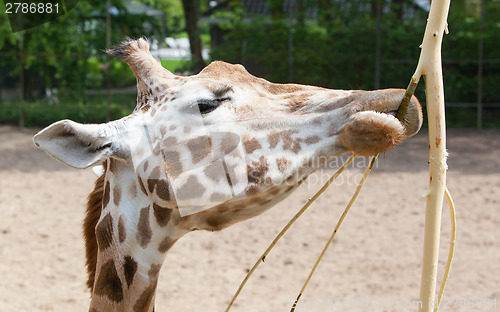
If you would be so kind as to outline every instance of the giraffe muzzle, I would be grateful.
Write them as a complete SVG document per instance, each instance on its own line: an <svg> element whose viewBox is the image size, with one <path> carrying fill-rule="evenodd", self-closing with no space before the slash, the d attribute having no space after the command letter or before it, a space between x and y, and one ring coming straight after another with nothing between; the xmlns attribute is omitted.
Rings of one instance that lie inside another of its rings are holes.
<svg viewBox="0 0 500 312"><path fill-rule="evenodd" d="M403 140L416 134L421 127L423 119L421 107L416 97L412 97L405 115L401 120L397 120L396 115L405 92L403 89L385 89L387 90L367 91L362 91L352 94L355 98L351 105L351 116L340 132L340 141L345 148L359 155L368 156L386 152L396 146Z"/></svg>

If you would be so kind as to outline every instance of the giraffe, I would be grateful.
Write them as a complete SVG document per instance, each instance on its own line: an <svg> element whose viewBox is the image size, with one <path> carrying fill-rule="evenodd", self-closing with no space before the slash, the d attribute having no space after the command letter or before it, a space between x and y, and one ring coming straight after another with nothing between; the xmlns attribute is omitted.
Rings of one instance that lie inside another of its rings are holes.
<svg viewBox="0 0 500 312"><path fill-rule="evenodd" d="M175 75L163 68L150 53L148 44L143 38L136 40L128 39L106 52L128 63L137 78L137 106L129 116L103 124L82 124L67 120L56 122L35 135L34 143L53 157L75 168L84 168L101 163L104 169L88 198L84 230L88 276L87 285L91 294L89 312L122 311L149 312L154 310L154 299L159 273L168 251L178 239L190 231L201 230L217 231L236 223L259 215L291 194L307 176L327 161L343 153L351 152L361 155L373 155L390 150L404 139L416 134L422 125L422 112L418 100L413 96L404 120L394 118L405 90L393 89L371 91L337 90L294 84L276 84L251 75L243 66L218 61L210 64L198 74L185 77Z"/></svg>

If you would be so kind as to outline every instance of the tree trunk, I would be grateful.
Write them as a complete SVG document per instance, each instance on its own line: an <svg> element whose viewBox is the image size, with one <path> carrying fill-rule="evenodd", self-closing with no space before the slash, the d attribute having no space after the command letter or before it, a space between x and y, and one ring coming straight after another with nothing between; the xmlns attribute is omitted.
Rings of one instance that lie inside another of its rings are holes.
<svg viewBox="0 0 500 312"><path fill-rule="evenodd" d="M284 17L284 7L285 1L283 0L269 0L268 3L271 15L271 18L273 21L283 19Z"/></svg>
<svg viewBox="0 0 500 312"><path fill-rule="evenodd" d="M318 9L318 24L323 27L327 27L328 28L329 23L335 18L334 14L340 15L344 15L344 13L342 13L342 2L336 1L333 2L329 0L319 0L317 1Z"/></svg>
<svg viewBox="0 0 500 312"><path fill-rule="evenodd" d="M200 11L200 0L182 0L184 11L186 25L186 29L189 35L190 47L192 58L194 62L194 70L197 72L201 71L205 66L202 56L202 50L201 43L200 34L198 26L198 22Z"/></svg>

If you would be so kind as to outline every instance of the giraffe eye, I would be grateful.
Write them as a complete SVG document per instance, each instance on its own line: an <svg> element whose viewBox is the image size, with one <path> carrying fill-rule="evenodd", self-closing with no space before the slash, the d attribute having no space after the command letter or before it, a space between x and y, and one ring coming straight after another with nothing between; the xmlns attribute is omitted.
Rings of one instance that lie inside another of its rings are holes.
<svg viewBox="0 0 500 312"><path fill-rule="evenodd" d="M201 114L204 115L209 113L213 111L219 107L222 103L230 99L226 97L225 98L211 99L205 99L199 100L197 104Z"/></svg>

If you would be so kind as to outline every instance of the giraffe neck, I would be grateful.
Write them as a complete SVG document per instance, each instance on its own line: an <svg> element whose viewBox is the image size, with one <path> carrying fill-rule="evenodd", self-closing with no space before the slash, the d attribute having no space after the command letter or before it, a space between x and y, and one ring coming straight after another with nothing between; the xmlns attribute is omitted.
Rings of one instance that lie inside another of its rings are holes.
<svg viewBox="0 0 500 312"><path fill-rule="evenodd" d="M101 216L95 229L96 238L98 249L94 282L90 307L90 312L98 311L103 312L117 311L124 312L152 312L154 307L154 299L159 273L167 252L177 239L187 232L179 229L174 225L179 220L176 211L156 204L139 184L136 174L127 164L111 159L108 163L105 177Z"/></svg>

